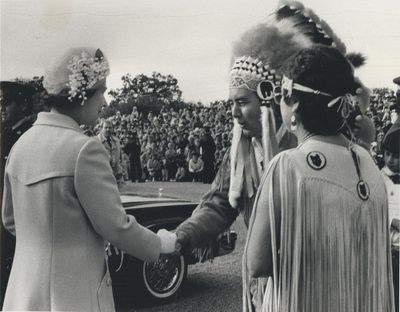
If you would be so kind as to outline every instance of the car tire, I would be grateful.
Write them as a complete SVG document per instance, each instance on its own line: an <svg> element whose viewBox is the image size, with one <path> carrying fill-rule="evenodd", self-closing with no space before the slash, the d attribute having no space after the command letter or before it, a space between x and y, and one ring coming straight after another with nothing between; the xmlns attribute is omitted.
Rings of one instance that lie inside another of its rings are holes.
<svg viewBox="0 0 400 312"><path fill-rule="evenodd" d="M176 298L180 290L186 279L188 266L187 261L183 255L161 255L157 261L153 263L141 262L141 279L146 296L150 297L154 301L164 302L172 300Z"/></svg>

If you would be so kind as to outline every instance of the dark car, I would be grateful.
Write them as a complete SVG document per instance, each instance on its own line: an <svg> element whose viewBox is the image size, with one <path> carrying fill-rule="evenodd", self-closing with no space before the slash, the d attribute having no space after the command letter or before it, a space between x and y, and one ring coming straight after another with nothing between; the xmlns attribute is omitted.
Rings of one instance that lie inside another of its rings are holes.
<svg viewBox="0 0 400 312"><path fill-rule="evenodd" d="M143 262L111 246L108 249L109 254L108 263L113 282L114 295L116 302L129 301L143 295L152 301L156 300L161 301L168 300L176 296L184 282L186 277L188 265L208 260L208 255L197 251L191 253L186 255L163 255L154 263ZM139 223L145 226L155 232L162 228L169 230L174 229L191 215L198 203L184 200L161 197L146 197L129 194L121 195L123 206L127 213L133 215ZM231 253L234 249L237 236L235 232L229 230L220 234L216 240L211 243L213 258Z"/></svg>

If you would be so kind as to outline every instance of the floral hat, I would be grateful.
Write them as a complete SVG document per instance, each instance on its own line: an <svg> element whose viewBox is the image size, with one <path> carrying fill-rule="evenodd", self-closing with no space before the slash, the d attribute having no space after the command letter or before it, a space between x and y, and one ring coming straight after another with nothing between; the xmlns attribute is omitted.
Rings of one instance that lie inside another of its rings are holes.
<svg viewBox="0 0 400 312"><path fill-rule="evenodd" d="M77 99L86 100L87 90L92 90L96 89L97 85L105 79L109 73L109 65L106 59L100 49L85 47L79 48L71 48L48 69L44 76L43 85L49 95L68 96L69 100Z"/></svg>

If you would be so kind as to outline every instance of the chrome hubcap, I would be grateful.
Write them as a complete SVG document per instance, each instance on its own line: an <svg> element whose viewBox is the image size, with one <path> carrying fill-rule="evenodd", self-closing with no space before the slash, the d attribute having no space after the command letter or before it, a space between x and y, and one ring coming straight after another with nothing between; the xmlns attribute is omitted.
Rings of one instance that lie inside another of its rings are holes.
<svg viewBox="0 0 400 312"><path fill-rule="evenodd" d="M170 291L175 285L183 268L182 267L180 259L180 256L173 256L161 255L157 261L153 263L145 263L145 276L150 287L156 292L160 293L164 293Z"/></svg>

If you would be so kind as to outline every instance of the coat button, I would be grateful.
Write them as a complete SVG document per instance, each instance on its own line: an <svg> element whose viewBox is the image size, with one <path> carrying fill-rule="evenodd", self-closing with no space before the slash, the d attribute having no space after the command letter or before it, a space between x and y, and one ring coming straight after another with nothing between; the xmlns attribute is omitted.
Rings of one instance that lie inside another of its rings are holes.
<svg viewBox="0 0 400 312"><path fill-rule="evenodd" d="M109 278L111 277L107 278L106 283L107 286L111 286L112 282L111 278Z"/></svg>

